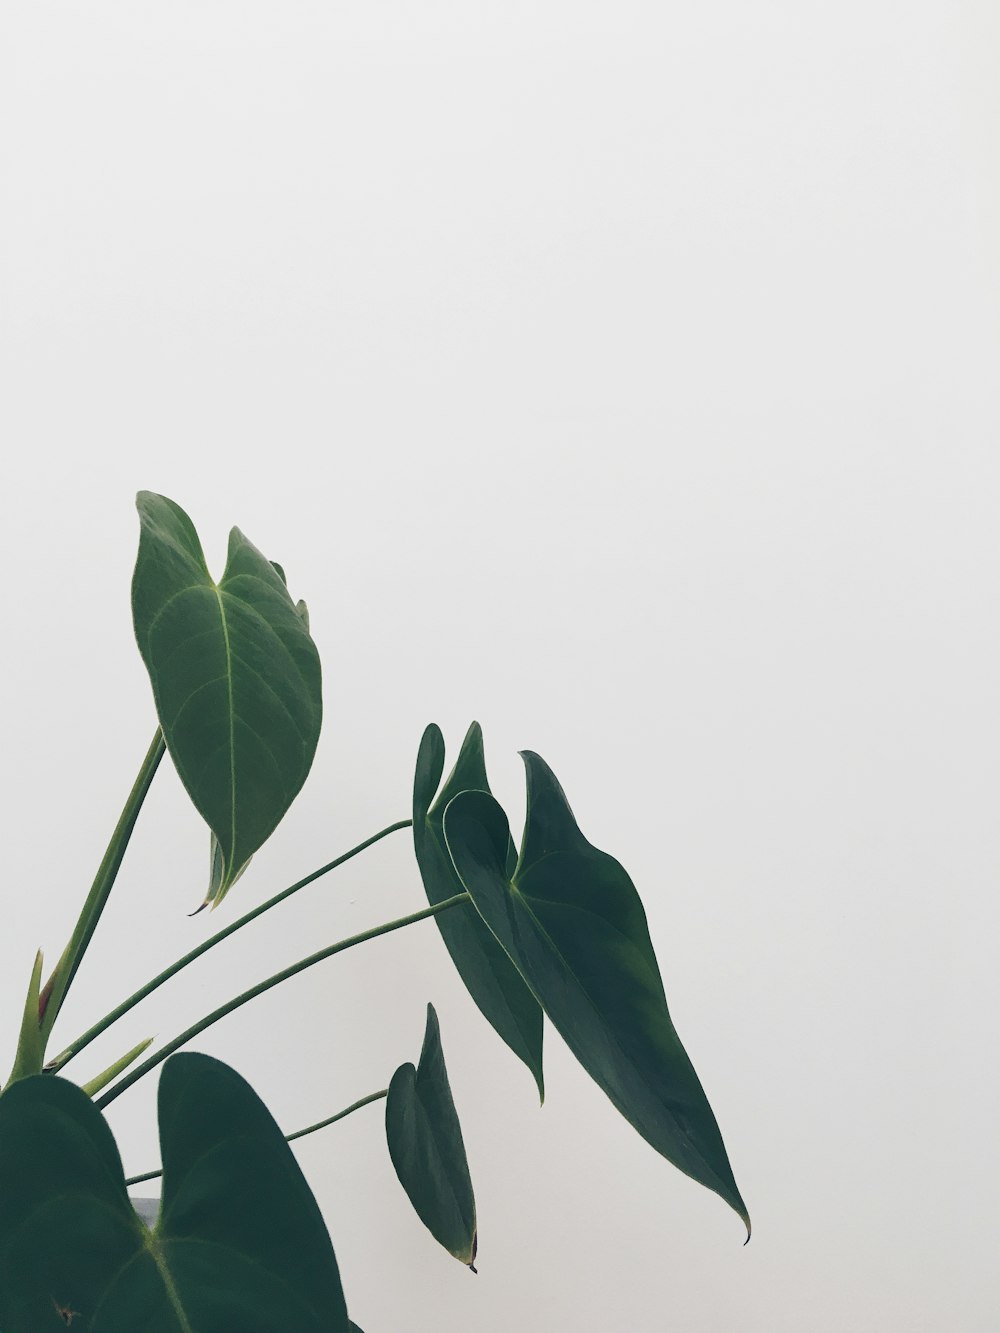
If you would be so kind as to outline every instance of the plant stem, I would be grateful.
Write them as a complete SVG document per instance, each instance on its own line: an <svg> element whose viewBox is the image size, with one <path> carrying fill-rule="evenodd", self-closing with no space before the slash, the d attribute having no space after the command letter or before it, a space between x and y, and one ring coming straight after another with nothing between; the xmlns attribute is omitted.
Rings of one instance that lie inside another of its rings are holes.
<svg viewBox="0 0 1000 1333"><path fill-rule="evenodd" d="M192 962L244 926L313 881L344 863L391 833L412 826L412 820L404 820L392 824L298 881L247 913L194 948L140 988L71 1043L53 1060L46 1065L46 1072L57 1072L128 1011Z"/></svg>
<svg viewBox="0 0 1000 1333"><path fill-rule="evenodd" d="M39 998L39 1021L43 1050L85 952L90 942L111 891L144 800L165 750L162 732L158 727L113 833L69 942Z"/></svg>
<svg viewBox="0 0 1000 1333"><path fill-rule="evenodd" d="M366 1105L388 1096L388 1087L370 1094L331 1116L286 1136L286 1141L291 1142L333 1124Z"/></svg>
<svg viewBox="0 0 1000 1333"><path fill-rule="evenodd" d="M346 1117L355 1111L373 1102L388 1097L388 1088L371 1093L360 1099L328 1118L285 1136L286 1142L291 1142L328 1126ZM131 1186L161 1177L163 1173L162 1169L146 1172L126 1179L125 1186Z"/></svg>
<svg viewBox="0 0 1000 1333"><path fill-rule="evenodd" d="M346 949L431 917L460 904L471 902L470 894L463 892L412 914L383 924L335 943L282 970L216 1009L180 1034L154 1055L138 1066L94 1103L102 1111L123 1092L179 1048L233 1011L282 982L318 963Z"/></svg>

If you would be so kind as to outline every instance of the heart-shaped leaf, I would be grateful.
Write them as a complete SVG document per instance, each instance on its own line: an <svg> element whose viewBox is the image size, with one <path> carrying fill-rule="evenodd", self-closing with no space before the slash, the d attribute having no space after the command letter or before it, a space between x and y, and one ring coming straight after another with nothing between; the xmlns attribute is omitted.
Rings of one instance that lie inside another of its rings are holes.
<svg viewBox="0 0 1000 1333"><path fill-rule="evenodd" d="M473 1267L477 1248L477 1229L475 1203L461 1129L450 1088L440 1040L439 1025L434 1007L428 1004L425 1036L417 1068L408 1062L397 1069L390 1083L386 1104L386 1132L389 1151L396 1173L419 1217L443 1247L467 1266Z"/></svg>
<svg viewBox="0 0 1000 1333"><path fill-rule="evenodd" d="M85 1333L270 1333L285 1328L308 1333L347 1333L350 1328L334 1255L319 1209L277 1125L248 1084L227 1065L203 1055L183 1053L165 1063L159 1086L159 1120L164 1169L162 1206L155 1228L148 1230L129 1203L116 1144L104 1119L81 1089L57 1077L42 1075L17 1082L0 1097L0 1327L7 1333L55 1333L69 1324Z"/></svg>
<svg viewBox="0 0 1000 1333"><path fill-rule="evenodd" d="M322 715L320 663L304 611L291 600L281 572L236 529L231 531L226 569L219 584L212 580L192 521L174 502L149 492L140 492L137 502L142 530L132 589L133 616L138 644L149 673L164 739L186 789L215 836L208 901L217 904L280 821L305 781L317 747Z"/></svg>
<svg viewBox="0 0 1000 1333"><path fill-rule="evenodd" d="M445 837L458 874L486 922L520 970L570 1049L623 1115L654 1148L692 1178L718 1193L750 1227L717 1123L697 1075L673 1027L639 895L620 862L590 844L579 829L558 781L539 755L525 751L528 790L527 817L519 858L512 874L508 867L509 826L501 807L483 791L458 794L447 807L444 818Z"/></svg>
<svg viewBox="0 0 1000 1333"><path fill-rule="evenodd" d="M505 1043L525 1063L534 1076L540 1096L544 1100L542 1060L543 1022L541 1009L515 967L474 908L470 905L457 907L435 918L444 942L471 997ZM448 802L462 790L490 791L486 775L482 734L478 722L469 727L454 768L434 800L444 767L445 747L441 731L434 723L426 728L418 751L413 798L413 832L416 857L429 902L433 905L464 891L445 844L441 821ZM512 841L508 849L511 870L517 855Z"/></svg>

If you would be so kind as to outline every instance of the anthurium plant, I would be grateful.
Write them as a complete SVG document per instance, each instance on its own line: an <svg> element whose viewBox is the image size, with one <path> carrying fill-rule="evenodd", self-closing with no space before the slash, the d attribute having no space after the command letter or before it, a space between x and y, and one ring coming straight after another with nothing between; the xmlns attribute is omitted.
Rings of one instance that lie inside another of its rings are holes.
<svg viewBox="0 0 1000 1333"><path fill-rule="evenodd" d="M167 752L210 835L206 907L218 909L288 809L310 772L322 721L321 667L304 603L291 599L284 572L234 528L222 578L210 576L195 527L178 504L147 491L139 494L140 539L132 590L135 634L151 683L159 725L63 953L47 978L40 953L31 971L17 1049L0 1097L0 1333L235 1333L361 1333L348 1312L333 1241L288 1142L382 1099L387 1148L401 1186L433 1237L464 1266L477 1262L477 1219L472 1181L434 1009L428 1004L420 1056L387 1073L386 1086L315 1125L285 1135L247 1081L225 1063L188 1049L209 1026L287 978L371 939L433 916L471 1000L543 1092L543 1031L546 1018L621 1114L658 1153L719 1196L750 1226L713 1111L674 1028L639 895L621 863L586 840L553 771L539 755L526 751L527 816L519 848L488 784L481 729L472 723L447 778L445 742L437 725L427 726L416 752L412 818L391 825L206 938L53 1055L48 1049L159 764ZM76 1056L134 1006L214 946L383 837L409 827L427 904L409 915L335 942L244 991L150 1053L143 1042L83 1087L66 1074ZM103 1110L157 1067L161 1169L128 1180ZM159 1213L151 1227L139 1217L127 1187L162 1175Z"/></svg>

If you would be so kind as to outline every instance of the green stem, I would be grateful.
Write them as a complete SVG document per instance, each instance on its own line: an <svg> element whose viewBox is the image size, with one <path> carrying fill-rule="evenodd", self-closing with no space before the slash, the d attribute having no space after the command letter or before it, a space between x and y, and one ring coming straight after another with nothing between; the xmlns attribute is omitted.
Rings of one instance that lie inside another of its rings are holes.
<svg viewBox="0 0 1000 1333"><path fill-rule="evenodd" d="M388 1097L388 1087L370 1094L331 1116L286 1136L286 1141L291 1142L333 1124L349 1115L358 1109L373 1102Z"/></svg>
<svg viewBox="0 0 1000 1333"><path fill-rule="evenodd" d="M162 731L158 728L116 826L68 944L39 998L39 1021L43 1050L85 952L93 935L114 883L142 805L165 749Z"/></svg>
<svg viewBox="0 0 1000 1333"><path fill-rule="evenodd" d="M154 1055L135 1068L94 1103L102 1111L123 1092L183 1045L238 1008L277 985L316 964L346 949L431 917L460 904L471 902L470 895L465 891L437 904L339 941L282 970L216 1009L180 1034Z"/></svg>
<svg viewBox="0 0 1000 1333"><path fill-rule="evenodd" d="M392 824L285 889L206 940L176 961L131 995L70 1044L46 1066L46 1072L57 1072L116 1021L160 986L202 955L244 926L310 883L346 862L389 834L411 826L413 820L404 820Z"/></svg>
<svg viewBox="0 0 1000 1333"><path fill-rule="evenodd" d="M127 1178L125 1182L126 1186L131 1186L151 1180L160 1178L163 1173L162 1168L156 1170L143 1173Z"/></svg>
<svg viewBox="0 0 1000 1333"><path fill-rule="evenodd" d="M351 1114L355 1111L373 1102L387 1097L389 1089L382 1089L356 1101L330 1117L285 1136L286 1142L291 1142L333 1124ZM125 1186L131 1186L162 1177L162 1169L142 1173L126 1179Z"/></svg>

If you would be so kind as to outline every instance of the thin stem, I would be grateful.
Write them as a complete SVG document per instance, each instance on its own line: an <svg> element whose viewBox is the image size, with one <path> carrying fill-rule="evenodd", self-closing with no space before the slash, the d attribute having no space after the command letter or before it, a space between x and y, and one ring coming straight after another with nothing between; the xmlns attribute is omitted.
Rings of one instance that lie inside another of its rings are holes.
<svg viewBox="0 0 1000 1333"><path fill-rule="evenodd" d="M69 942L39 998L39 1019L43 1049L95 930L111 891L144 800L165 750L162 731L158 728L150 745L102 860Z"/></svg>
<svg viewBox="0 0 1000 1333"><path fill-rule="evenodd" d="M404 820L392 824L285 889L200 944L172 964L122 1002L71 1043L53 1060L46 1065L46 1072L57 1072L116 1021L160 986L205 953L244 926L310 883L346 862L389 834L411 826L413 820Z"/></svg>
<svg viewBox="0 0 1000 1333"><path fill-rule="evenodd" d="M339 941L293 964L227 1002L187 1029L122 1079L100 1098L96 1099L95 1104L102 1111L124 1091L186 1043L241 1006L289 978L338 953L362 943L431 917L451 908L471 901L470 895L465 891L437 904Z"/></svg>
<svg viewBox="0 0 1000 1333"><path fill-rule="evenodd" d="M286 1136L286 1141L291 1142L333 1124L349 1115L358 1109L373 1102L388 1097L388 1087L370 1094L331 1116Z"/></svg>
<svg viewBox="0 0 1000 1333"><path fill-rule="evenodd" d="M161 1177L163 1173L162 1169L152 1170L126 1179L125 1186L131 1186Z"/></svg>
<svg viewBox="0 0 1000 1333"><path fill-rule="evenodd" d="M290 1142L333 1124L372 1102L388 1097L388 1089L382 1089L360 1099L328 1118L285 1136L286 1142ZM162 1168L126 1178L125 1186L131 1186L161 1177L163 1173Z"/></svg>

